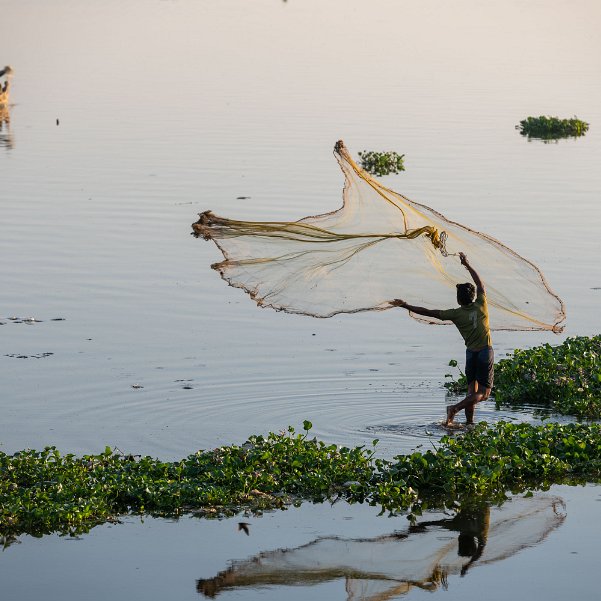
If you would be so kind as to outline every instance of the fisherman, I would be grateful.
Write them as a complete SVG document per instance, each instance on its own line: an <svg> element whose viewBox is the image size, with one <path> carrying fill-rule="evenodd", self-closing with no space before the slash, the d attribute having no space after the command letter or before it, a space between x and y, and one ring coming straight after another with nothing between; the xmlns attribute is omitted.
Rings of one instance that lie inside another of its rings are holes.
<svg viewBox="0 0 601 601"><path fill-rule="evenodd" d="M0 78L5 77L6 79L3 84L0 80L0 107L4 107L8 105L9 97L10 81L13 71L10 66L7 66L0 70Z"/></svg>
<svg viewBox="0 0 601 601"><path fill-rule="evenodd" d="M469 561L461 567L461 576L465 575L470 567L481 557L486 545L490 524L490 507L483 503L475 503L461 508L454 518L422 522L410 526L410 531L423 532L426 527L430 526L441 527L451 531L458 532L458 556L463 557L469 557Z"/></svg>
<svg viewBox="0 0 601 601"><path fill-rule="evenodd" d="M477 272L471 267L465 254L459 253L461 264L467 269L475 284L469 283L456 284L458 308L444 310L433 310L411 305L400 299L393 299L392 304L420 315L453 322L464 339L466 346L466 363L465 372L468 385L467 395L462 401L447 407L445 426L452 426L456 413L465 410L466 424L474 424L475 405L489 397L493 385L494 367L494 355L491 339L487 303L484 285Z"/></svg>

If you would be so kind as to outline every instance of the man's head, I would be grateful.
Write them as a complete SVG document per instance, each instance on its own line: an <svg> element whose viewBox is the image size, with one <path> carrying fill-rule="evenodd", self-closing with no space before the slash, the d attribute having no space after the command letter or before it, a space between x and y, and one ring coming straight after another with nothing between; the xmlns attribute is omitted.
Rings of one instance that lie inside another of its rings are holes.
<svg viewBox="0 0 601 601"><path fill-rule="evenodd" d="M457 302L463 306L468 305L475 300L476 292L475 286L471 283L465 283L456 285L457 293Z"/></svg>

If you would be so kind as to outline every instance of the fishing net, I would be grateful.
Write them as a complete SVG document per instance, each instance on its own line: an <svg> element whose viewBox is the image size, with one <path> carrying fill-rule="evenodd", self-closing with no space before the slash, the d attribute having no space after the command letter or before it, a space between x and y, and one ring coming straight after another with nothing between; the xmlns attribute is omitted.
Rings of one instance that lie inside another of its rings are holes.
<svg viewBox="0 0 601 601"><path fill-rule="evenodd" d="M552 531L561 525L565 518L565 505L559 497L540 496L529 498L515 498L501 506L482 511L477 519L445 519L424 523L406 533L400 532L372 538L351 539L331 536L317 539L303 546L264 552L245 560L233 562L231 566L214 577L197 581L197 591L213 599L222 591L269 586L304 586L344 579L348 601L376 601L394 598L416 587L432 591L447 584L447 576L463 574L479 565L492 563L509 557L523 549L538 544ZM473 546L465 543L468 538L474 538Z"/></svg>
<svg viewBox="0 0 601 601"><path fill-rule="evenodd" d="M409 303L433 309L445 309L456 305L456 283L470 281L469 275L460 262L458 252L465 253L486 284L491 330L546 330L561 331L565 314L562 301L549 287L542 273L535 265L495 239L449 220L431 208L415 202L383 186L358 166L340 140L333 150L345 177L342 207L336 211L291 222L255 222L226 219L206 210L192 227L195 235L215 242L226 259L211 266L232 286L242 288L261 306L316 317L328 317L341 313L389 309L391 299L401 298ZM413 315L417 319L431 323L442 323L436 320Z"/></svg>

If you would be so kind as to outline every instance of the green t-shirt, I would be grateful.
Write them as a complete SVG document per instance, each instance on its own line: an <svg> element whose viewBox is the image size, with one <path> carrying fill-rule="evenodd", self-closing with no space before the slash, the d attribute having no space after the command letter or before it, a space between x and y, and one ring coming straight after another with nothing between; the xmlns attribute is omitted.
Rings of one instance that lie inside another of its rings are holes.
<svg viewBox="0 0 601 601"><path fill-rule="evenodd" d="M465 341L466 347L470 350L479 350L488 346L492 346L489 324L488 308L487 305L486 296L483 292L478 294L476 300L468 305L462 306L457 308L440 311L441 319L445 320L452 321L458 329Z"/></svg>

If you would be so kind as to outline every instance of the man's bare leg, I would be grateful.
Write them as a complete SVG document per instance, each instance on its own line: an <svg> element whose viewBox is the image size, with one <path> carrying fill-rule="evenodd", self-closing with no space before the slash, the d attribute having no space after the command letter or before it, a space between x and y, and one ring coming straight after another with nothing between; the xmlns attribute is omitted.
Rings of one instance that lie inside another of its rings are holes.
<svg viewBox="0 0 601 601"><path fill-rule="evenodd" d="M452 424L456 414L462 410L466 409L466 417L467 423L473 423L474 407L477 403L488 398L492 389L488 388L479 390L477 381L468 383L468 392L465 398L457 404L447 407L447 419L444 425L448 426Z"/></svg>
<svg viewBox="0 0 601 601"><path fill-rule="evenodd" d="M455 415L462 409L458 408L460 404L465 402L469 398L476 392L477 382L478 381L468 382L468 387L467 396L459 403L447 407L447 419L443 425L448 426L453 423Z"/></svg>
<svg viewBox="0 0 601 601"><path fill-rule="evenodd" d="M464 409L466 418L466 424L474 424L475 404L466 406ZM479 385L478 380L474 381L473 393L479 392Z"/></svg>

